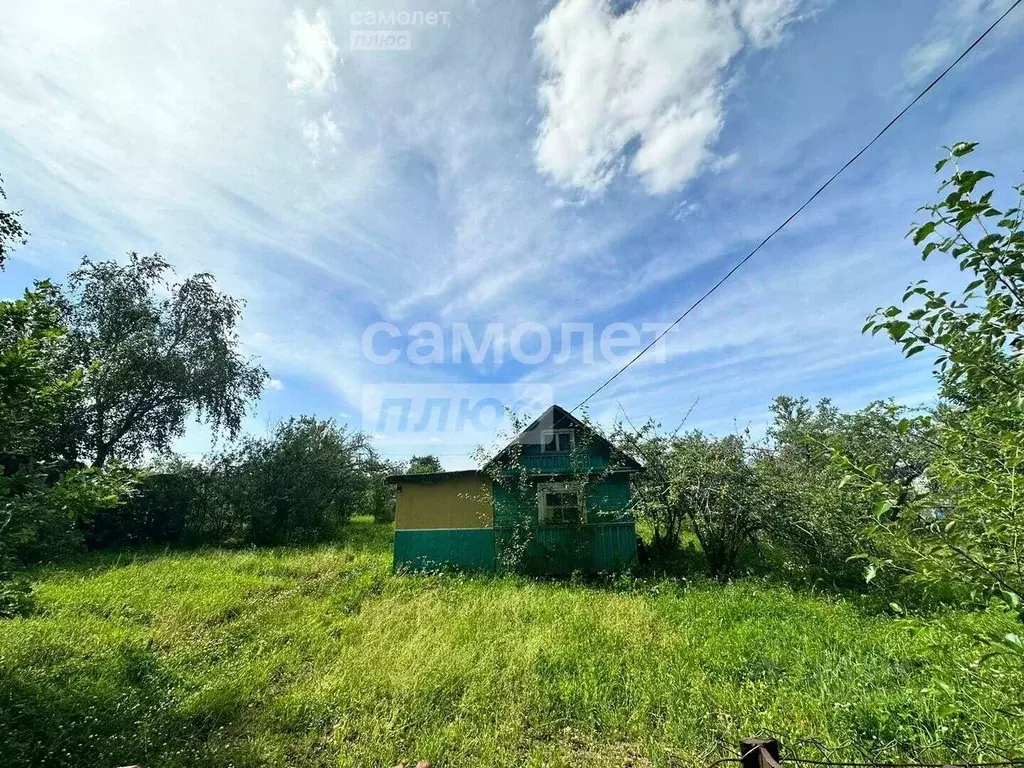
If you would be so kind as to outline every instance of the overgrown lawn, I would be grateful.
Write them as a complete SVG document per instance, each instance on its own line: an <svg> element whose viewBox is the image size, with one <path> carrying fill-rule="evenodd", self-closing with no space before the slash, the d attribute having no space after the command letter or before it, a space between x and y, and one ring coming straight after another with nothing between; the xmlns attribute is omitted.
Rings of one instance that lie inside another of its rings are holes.
<svg viewBox="0 0 1024 768"><path fill-rule="evenodd" d="M972 669L978 651L974 633L1016 629L1008 616L951 612L901 621L847 599L798 592L749 580L730 584L621 579L587 583L488 578L390 576L390 527L356 521L338 545L312 549L146 553L89 556L69 565L34 570L36 612L30 617L0 621L0 758L3 765L162 766L391 766L400 760L428 759L437 766L588 766L705 765L732 750L743 735L773 734L806 756L942 761L999 758L1024 740L1024 723L1010 706L1024 698L1024 671L994 662Z"/></svg>

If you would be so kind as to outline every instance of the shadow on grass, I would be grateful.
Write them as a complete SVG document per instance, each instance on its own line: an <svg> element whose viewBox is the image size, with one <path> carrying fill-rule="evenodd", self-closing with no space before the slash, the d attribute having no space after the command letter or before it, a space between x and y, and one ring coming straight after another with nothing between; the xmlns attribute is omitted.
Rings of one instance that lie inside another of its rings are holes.
<svg viewBox="0 0 1024 768"><path fill-rule="evenodd" d="M208 732L201 717L183 717L173 692L178 682L160 661L154 651L141 642L130 641L98 651L57 675L44 658L45 649L40 649L40 658L24 667L0 671L0 718L5 723L0 736L0 750L7 765L92 765L167 764L179 761L171 759L199 751Z"/></svg>

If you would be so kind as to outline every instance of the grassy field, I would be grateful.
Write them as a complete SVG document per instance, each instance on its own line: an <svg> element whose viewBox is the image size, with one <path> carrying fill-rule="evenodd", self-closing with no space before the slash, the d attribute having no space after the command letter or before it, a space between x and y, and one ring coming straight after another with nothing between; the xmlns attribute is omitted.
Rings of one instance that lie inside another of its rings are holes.
<svg viewBox="0 0 1024 768"><path fill-rule="evenodd" d="M599 584L460 577L391 577L390 527L353 523L345 541L324 548L104 555L34 571L37 611L27 618L0 621L0 762L5 765L284 766L391 766L400 760L428 759L438 766L589 766L706 765L746 735L774 734L807 755L910 759L997 758L1024 739L1024 723L1005 707L1024 697L1024 671L991 664L972 671L975 632L1013 627L1007 618L983 614L949 613L898 621L871 605L748 581L727 585L622 579Z"/></svg>

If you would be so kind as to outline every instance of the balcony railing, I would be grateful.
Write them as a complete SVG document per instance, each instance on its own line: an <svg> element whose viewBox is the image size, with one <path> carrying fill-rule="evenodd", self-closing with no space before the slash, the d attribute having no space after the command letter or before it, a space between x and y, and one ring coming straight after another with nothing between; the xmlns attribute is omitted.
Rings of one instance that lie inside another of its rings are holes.
<svg viewBox="0 0 1024 768"><path fill-rule="evenodd" d="M511 474L517 473L521 468L530 473L541 473L564 474L582 471L584 465L580 458L567 453L551 453L547 454L530 454L522 455L516 465L509 466L506 471ZM606 468L605 457L591 455L586 458L586 466L588 471L600 471Z"/></svg>

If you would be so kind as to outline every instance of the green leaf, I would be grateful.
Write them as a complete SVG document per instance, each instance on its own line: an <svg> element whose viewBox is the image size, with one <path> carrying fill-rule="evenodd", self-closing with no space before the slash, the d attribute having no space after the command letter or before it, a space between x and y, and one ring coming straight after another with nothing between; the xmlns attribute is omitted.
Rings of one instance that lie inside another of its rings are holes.
<svg viewBox="0 0 1024 768"><path fill-rule="evenodd" d="M888 331L891 338L895 341L901 341L903 336L910 327L910 323L905 321L894 321L887 324Z"/></svg>
<svg viewBox="0 0 1024 768"><path fill-rule="evenodd" d="M953 157L958 158L968 155L978 146L978 142L959 142L953 146L952 153Z"/></svg>
<svg viewBox="0 0 1024 768"><path fill-rule="evenodd" d="M943 167L949 162L950 158L948 157L942 159L936 163L935 168L935 172L937 173L942 170Z"/></svg>
<svg viewBox="0 0 1024 768"><path fill-rule="evenodd" d="M937 224L933 221L929 221L918 228L913 238L914 245L918 245L935 231Z"/></svg>
<svg viewBox="0 0 1024 768"><path fill-rule="evenodd" d="M977 248L980 250L988 250L998 243L1003 239L1002 235L994 233L985 236L980 239L977 244Z"/></svg>

